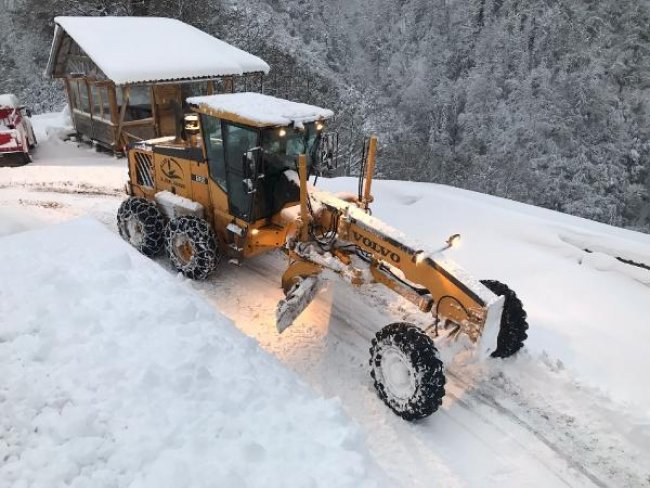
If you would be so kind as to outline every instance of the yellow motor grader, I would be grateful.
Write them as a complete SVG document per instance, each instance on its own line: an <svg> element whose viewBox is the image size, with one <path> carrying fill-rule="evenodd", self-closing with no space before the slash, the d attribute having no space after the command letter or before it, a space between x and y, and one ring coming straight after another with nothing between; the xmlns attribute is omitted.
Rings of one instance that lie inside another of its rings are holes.
<svg viewBox="0 0 650 488"><path fill-rule="evenodd" d="M445 381L443 367L433 341L440 327L449 328L451 334L466 334L481 352L497 357L509 357L522 347L528 325L522 304L513 291L499 281L477 281L444 255L444 249L429 251L369 214L377 140L371 137L364 160L364 178L359 195L332 195L308 184L308 178L332 155L332 136L324 132L326 122L334 114L329 110L255 93L236 93L191 98L187 100L192 112L184 117L177 136L134 143L128 149L129 178L128 197L119 208L117 219L120 235L145 255L154 256L164 248L173 266L188 278L202 280L214 271L223 257L236 262L272 250L282 250L289 260L280 282L286 296L278 305L275 318L279 333L286 329L314 298L325 275L335 274L355 285L381 283L417 306L423 313L432 313L432 325L425 330L404 321L387 325L376 334L370 349L370 372L379 397L399 416L410 421L428 416L441 405ZM443 248L450 247L458 236L454 234Z"/></svg>

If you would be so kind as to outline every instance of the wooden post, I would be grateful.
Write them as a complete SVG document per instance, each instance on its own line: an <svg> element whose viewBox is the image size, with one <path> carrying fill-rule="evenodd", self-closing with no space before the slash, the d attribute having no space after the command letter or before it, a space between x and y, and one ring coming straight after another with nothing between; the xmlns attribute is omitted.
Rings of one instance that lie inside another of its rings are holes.
<svg viewBox="0 0 650 488"><path fill-rule="evenodd" d="M94 112L95 104L95 98L93 92L93 86L95 86L95 81L88 77L86 79L86 83L89 100L89 112L91 124L91 136L94 140L94 128L95 116Z"/></svg>
<svg viewBox="0 0 650 488"><path fill-rule="evenodd" d="M364 188L362 200L362 203L365 209L369 209L369 204L374 200L371 194L372 179L374 174L376 153L377 139L376 135L372 135L369 142L366 171Z"/></svg>
<svg viewBox="0 0 650 488"><path fill-rule="evenodd" d="M308 237L308 211L307 198L309 198L307 191L307 171L306 154L300 154L298 158L300 189L300 215L301 221L300 238L302 242L307 241Z"/></svg>
<svg viewBox="0 0 650 488"><path fill-rule="evenodd" d="M127 106L129 101L130 88L127 84L126 86L122 88L122 105L120 109L120 113L118 125L116 135L116 145L119 147L122 134L123 125Z"/></svg>
<svg viewBox="0 0 650 488"><path fill-rule="evenodd" d="M110 108L110 120L113 124L117 124L119 120L118 117L118 110L116 98L116 85L111 82L107 85L108 87L108 92Z"/></svg>
<svg viewBox="0 0 650 488"><path fill-rule="evenodd" d="M235 86L234 77L230 76L223 78L223 93L234 93L235 91Z"/></svg>
<svg viewBox="0 0 650 488"><path fill-rule="evenodd" d="M66 93L67 95L69 107L71 115L71 119L72 117L72 112L74 108L75 108L73 95L71 91L69 78L65 77L63 81L64 81Z"/></svg>
<svg viewBox="0 0 650 488"><path fill-rule="evenodd" d="M160 135L159 119L158 112L159 109L153 84L149 86L150 92L150 101L152 109L153 126L154 130L155 137L159 137Z"/></svg>

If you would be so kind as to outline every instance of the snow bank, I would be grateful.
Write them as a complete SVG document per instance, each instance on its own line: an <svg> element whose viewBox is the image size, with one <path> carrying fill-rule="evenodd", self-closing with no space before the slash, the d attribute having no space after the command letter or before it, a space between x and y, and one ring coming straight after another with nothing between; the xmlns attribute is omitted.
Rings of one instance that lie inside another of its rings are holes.
<svg viewBox="0 0 650 488"><path fill-rule="evenodd" d="M37 140L41 144L48 139L55 138L62 140L66 139L75 132L68 107L67 104L61 112L48 113L31 116L31 120Z"/></svg>
<svg viewBox="0 0 650 488"><path fill-rule="evenodd" d="M0 476L3 486L53 487L57 486L128 487L329 487L368 487L377 485L361 441L336 403L321 399L195 295L187 286L138 254L95 221L84 220L0 238L0 371Z"/></svg>
<svg viewBox="0 0 650 488"><path fill-rule="evenodd" d="M251 92L223 94L193 97L187 99L188 103L206 107L217 113L223 113L236 114L241 118L248 120L252 125L263 126L286 126L292 124L298 126L302 124L330 118L334 115L331 110L307 104L285 100L262 94Z"/></svg>
<svg viewBox="0 0 650 488"><path fill-rule="evenodd" d="M118 85L141 82L235 75L254 72L269 72L270 66L260 58L213 37L202 31L175 19L152 17L104 17L55 17L55 23L66 31L107 76ZM50 58L50 69L54 69L54 61ZM58 31L55 35L55 45L57 36L61 35Z"/></svg>

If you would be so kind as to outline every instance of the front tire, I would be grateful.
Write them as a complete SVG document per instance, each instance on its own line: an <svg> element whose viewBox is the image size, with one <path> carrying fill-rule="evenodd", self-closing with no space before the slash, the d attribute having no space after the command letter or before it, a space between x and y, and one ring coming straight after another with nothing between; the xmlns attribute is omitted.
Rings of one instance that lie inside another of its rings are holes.
<svg viewBox="0 0 650 488"><path fill-rule="evenodd" d="M381 329L373 340L370 350L370 361L371 373L378 396L398 415L404 419L410 421L424 418L435 412L440 406L445 393L444 387L445 381L443 365L438 356L433 340L417 327L408 323L393 323Z"/></svg>
<svg viewBox="0 0 650 488"><path fill-rule="evenodd" d="M527 314L523 307L521 300L517 297L516 293L503 283L495 280L481 280L481 283L498 296L505 296L505 300L504 305L497 342L497 347L491 354L492 357L501 358L506 358L512 356L522 348L527 337L528 324L526 319Z"/></svg>
<svg viewBox="0 0 650 488"><path fill-rule="evenodd" d="M130 197L120 205L117 216L117 223L120 236L143 254L149 257L152 257L159 253L162 247L163 241L164 220L160 212L155 204L141 197Z"/></svg>
<svg viewBox="0 0 650 488"><path fill-rule="evenodd" d="M173 266L187 277L194 280L204 280L215 269L220 260L221 256L214 233L210 225L203 219L192 216L183 216L171 220L168 224L165 233L165 241L168 255Z"/></svg>

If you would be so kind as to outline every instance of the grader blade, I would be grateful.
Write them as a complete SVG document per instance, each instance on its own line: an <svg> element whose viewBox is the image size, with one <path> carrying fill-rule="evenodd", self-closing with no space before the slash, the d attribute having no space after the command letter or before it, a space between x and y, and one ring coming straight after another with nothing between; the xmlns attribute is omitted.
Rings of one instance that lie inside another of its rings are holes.
<svg viewBox="0 0 650 488"><path fill-rule="evenodd" d="M323 280L316 276L309 276L299 280L289 291L284 299L279 302L276 311L276 325L278 332L282 332L292 324L295 320L307 307L311 303L322 286Z"/></svg>

